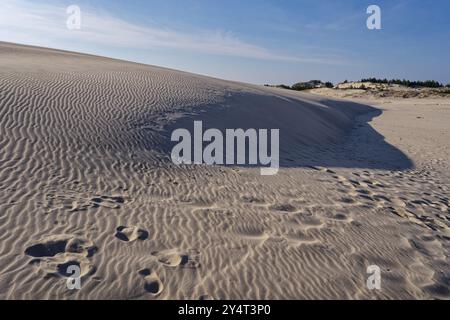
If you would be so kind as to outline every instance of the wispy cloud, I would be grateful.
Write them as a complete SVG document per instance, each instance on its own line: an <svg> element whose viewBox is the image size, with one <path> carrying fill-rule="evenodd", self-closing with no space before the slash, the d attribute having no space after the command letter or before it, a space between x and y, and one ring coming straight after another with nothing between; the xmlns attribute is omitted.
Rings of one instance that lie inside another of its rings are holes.
<svg viewBox="0 0 450 320"><path fill-rule="evenodd" d="M186 50L203 53L268 60L332 64L341 63L333 56L310 57L285 55L273 52L263 47L246 42L229 32L209 30L197 30L189 32L151 26L141 26L124 20L107 13L81 7L82 11L82 30L67 30L66 25L66 7L50 4L39 4L34 1L22 0L2 0L0 4L0 40L13 42L40 43L58 43L58 41L75 41L92 44L100 44L109 46L140 49L170 48L180 50Z"/></svg>

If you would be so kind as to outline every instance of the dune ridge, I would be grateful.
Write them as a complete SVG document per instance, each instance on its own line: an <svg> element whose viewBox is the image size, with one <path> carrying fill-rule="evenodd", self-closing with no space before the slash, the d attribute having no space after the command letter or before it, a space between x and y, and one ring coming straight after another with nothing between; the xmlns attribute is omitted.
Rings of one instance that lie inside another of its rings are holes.
<svg viewBox="0 0 450 320"><path fill-rule="evenodd" d="M0 43L0 297L23 299L197 299L208 297L217 299L448 298L448 219L440 217L448 213L448 189L445 178L416 170L406 155L389 145L367 122L381 113L379 109L363 104L221 80L152 66L56 50ZM206 126L218 128L281 128L281 171L276 177L260 177L256 168L214 166L176 166L170 162L168 136L175 127L189 127L195 119L202 120ZM383 291L374 292L365 288L368 264L379 264L384 273ZM82 290L67 290L67 275L60 270L70 261L82 267ZM429 186L429 197L418 199L418 184ZM373 152L390 155L374 161ZM429 205L423 213L422 204L411 202L420 200ZM393 182L401 178L401 188Z"/></svg>

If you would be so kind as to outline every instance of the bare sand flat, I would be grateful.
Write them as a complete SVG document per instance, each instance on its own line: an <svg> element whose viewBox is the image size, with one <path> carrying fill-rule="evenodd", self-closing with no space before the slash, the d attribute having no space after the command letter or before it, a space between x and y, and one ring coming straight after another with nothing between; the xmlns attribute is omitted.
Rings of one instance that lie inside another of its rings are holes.
<svg viewBox="0 0 450 320"><path fill-rule="evenodd" d="M220 80L157 67L68 52L0 43L0 298L5 299L411 299L450 299L449 239L450 211L450 99L408 99L346 100ZM194 120L202 120L206 126L217 128L280 128L280 172L274 176L260 176L258 168L233 166L175 165L170 161L170 133L173 128L191 126ZM66 268L70 263L81 267L82 290L68 290ZM368 290L366 268L375 264L381 268L381 290Z"/></svg>

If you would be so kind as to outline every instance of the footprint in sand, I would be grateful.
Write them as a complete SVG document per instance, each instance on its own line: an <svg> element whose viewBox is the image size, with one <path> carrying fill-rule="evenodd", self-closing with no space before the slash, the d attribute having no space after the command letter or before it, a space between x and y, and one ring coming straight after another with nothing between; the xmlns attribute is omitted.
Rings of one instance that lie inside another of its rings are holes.
<svg viewBox="0 0 450 320"><path fill-rule="evenodd" d="M161 280L156 272L151 272L151 270L149 269L144 269L139 271L139 274L143 276L144 278L144 289L148 292L153 296L157 296L163 291L164 287L164 286Z"/></svg>
<svg viewBox="0 0 450 320"><path fill-rule="evenodd" d="M171 250L156 251L151 254L155 256L159 263L167 267L174 268L179 266L185 268L200 268L200 251L193 249L187 250L186 252L176 249L169 249Z"/></svg>
<svg viewBox="0 0 450 320"><path fill-rule="evenodd" d="M120 205L125 203L125 199L123 197L119 196L100 196L98 197L94 197L90 199L91 204L95 207L97 204L97 206L101 206L107 208L117 209L120 208Z"/></svg>
<svg viewBox="0 0 450 320"><path fill-rule="evenodd" d="M184 255L178 252L178 251L174 249L172 250L167 250L159 252L153 252L152 255L154 255L161 264L168 267L176 267L182 264L185 264L188 258L187 255Z"/></svg>
<svg viewBox="0 0 450 320"><path fill-rule="evenodd" d="M296 211L297 210L293 205L289 204L278 204L271 206L270 209L275 211L286 212L291 213Z"/></svg>
<svg viewBox="0 0 450 320"><path fill-rule="evenodd" d="M407 206L405 202L399 198L395 198L391 200L392 204L397 207L400 208L405 208Z"/></svg>
<svg viewBox="0 0 450 320"><path fill-rule="evenodd" d="M244 203L260 205L264 205L265 203L265 201L263 199L255 197L256 196L249 195L245 195L247 196L243 196L242 199Z"/></svg>
<svg viewBox="0 0 450 320"><path fill-rule="evenodd" d="M211 217L230 218L234 218L236 214L227 209L213 208L199 208L193 210L193 213L197 215L201 215L206 218Z"/></svg>
<svg viewBox="0 0 450 320"><path fill-rule="evenodd" d="M133 242L137 240L144 240L148 238L149 234L146 230L140 229L138 227L130 226L132 227L120 226L115 230L117 231L115 235L117 238L123 241L128 242Z"/></svg>
<svg viewBox="0 0 450 320"><path fill-rule="evenodd" d="M236 226L235 232L241 239L255 241L260 242L264 242L270 238L270 234L268 234L264 227L259 225L251 224L244 224L242 225Z"/></svg>
<svg viewBox="0 0 450 320"><path fill-rule="evenodd" d="M348 197L341 197L339 200L341 203L346 204L348 205L357 203L357 202L354 198Z"/></svg>
<svg viewBox="0 0 450 320"><path fill-rule="evenodd" d="M386 196L380 194L376 194L374 195L373 196L374 200L382 204L389 203L391 203L391 199Z"/></svg>
<svg viewBox="0 0 450 320"><path fill-rule="evenodd" d="M341 221L349 221L349 219L346 214L340 213L336 213L338 214L334 214L331 218L331 219Z"/></svg>
<svg viewBox="0 0 450 320"><path fill-rule="evenodd" d="M42 239L35 244L30 246L25 249L25 254L34 258L30 263L46 273L48 275L53 275L65 277L72 275L67 272L70 266L78 266L80 269L80 275L83 276L94 273L96 269L94 265L90 262L90 259L98 249L88 240L69 235L54 235Z"/></svg>
<svg viewBox="0 0 450 320"><path fill-rule="evenodd" d="M327 173L335 174L335 172L325 167L315 166L310 166L311 169L322 172Z"/></svg>
<svg viewBox="0 0 450 320"><path fill-rule="evenodd" d="M320 240L316 239L315 238L300 230L298 230L293 233L288 234L286 237L287 243L292 247L298 247L304 245L311 245L315 244L320 243Z"/></svg>
<svg viewBox="0 0 450 320"><path fill-rule="evenodd" d="M316 217L313 213L309 212L302 212L304 213L300 213L295 216L295 219L297 223L303 226L307 229L314 228L320 228L324 225L324 221L321 219Z"/></svg>
<svg viewBox="0 0 450 320"><path fill-rule="evenodd" d="M96 196L90 197L86 196L70 191L66 192L68 193L62 194L50 193L46 195L45 201L46 205L49 210L55 210L62 209L67 210L70 212L75 212L86 211L89 209L93 209L101 207L111 209L119 209L121 205L125 203L125 198L121 196Z"/></svg>

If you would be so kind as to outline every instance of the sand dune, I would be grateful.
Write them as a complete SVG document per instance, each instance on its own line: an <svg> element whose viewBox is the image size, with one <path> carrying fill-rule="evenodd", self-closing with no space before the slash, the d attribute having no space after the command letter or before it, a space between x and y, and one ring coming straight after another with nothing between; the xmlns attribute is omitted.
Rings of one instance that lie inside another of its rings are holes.
<svg viewBox="0 0 450 320"><path fill-rule="evenodd" d="M393 109L392 104L381 104L385 112L362 101L354 102L227 81L156 67L75 53L4 43L0 44L0 298L39 299L298 299L449 298L449 168L445 162L449 155L448 100L439 100L440 109L425 105ZM175 128L190 128L195 120L202 120L207 128L280 128L281 168L277 176L260 177L258 167L174 165L170 160L170 132ZM70 263L81 266L82 290L67 290L65 268ZM366 286L368 265L379 265L382 271L382 290L371 291ZM430 121L421 121L423 135L415 131L418 113Z"/></svg>

